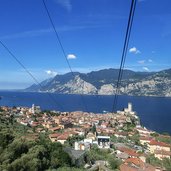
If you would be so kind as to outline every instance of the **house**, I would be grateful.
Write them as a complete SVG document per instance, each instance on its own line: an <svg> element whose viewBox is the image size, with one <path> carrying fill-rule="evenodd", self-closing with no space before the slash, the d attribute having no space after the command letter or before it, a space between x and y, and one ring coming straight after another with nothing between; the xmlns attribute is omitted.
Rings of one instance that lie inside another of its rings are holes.
<svg viewBox="0 0 171 171"><path fill-rule="evenodd" d="M128 134L127 132L115 132L115 134L114 135L118 138L126 138Z"/></svg>
<svg viewBox="0 0 171 171"><path fill-rule="evenodd" d="M49 129L49 128L53 126L53 123L52 123L48 121L49 122L42 122L42 126Z"/></svg>
<svg viewBox="0 0 171 171"><path fill-rule="evenodd" d="M64 134L58 133L53 133L55 134L50 134L49 137L52 142L60 142L62 144L66 143L64 142L67 141L67 139L68 139L70 135L67 133L62 133Z"/></svg>
<svg viewBox="0 0 171 171"><path fill-rule="evenodd" d="M60 126L56 126L58 127L53 127L48 129L53 132L56 131L61 130L63 128Z"/></svg>
<svg viewBox="0 0 171 171"><path fill-rule="evenodd" d="M101 125L102 128L107 128L109 124L107 122L103 122Z"/></svg>
<svg viewBox="0 0 171 171"><path fill-rule="evenodd" d="M49 137L52 142L57 142L58 139L57 138L62 134L56 133L52 133L54 134L50 134Z"/></svg>
<svg viewBox="0 0 171 171"><path fill-rule="evenodd" d="M64 144L66 142L70 135L66 133L63 134L58 137L57 138L57 142L61 142L59 143Z"/></svg>
<svg viewBox="0 0 171 171"><path fill-rule="evenodd" d="M116 154L121 154L122 153L127 154L129 157L136 158L140 155L137 153L136 152L136 151L130 148L124 147L118 147L116 151Z"/></svg>
<svg viewBox="0 0 171 171"><path fill-rule="evenodd" d="M142 145L149 144L152 139L151 137L147 136L148 137L143 136L141 137L140 138L140 142Z"/></svg>
<svg viewBox="0 0 171 171"><path fill-rule="evenodd" d="M55 116L53 118L56 124L60 124L61 121L61 117Z"/></svg>
<svg viewBox="0 0 171 171"><path fill-rule="evenodd" d="M120 171L138 171L138 168L132 166L127 164L121 164L120 167Z"/></svg>
<svg viewBox="0 0 171 171"><path fill-rule="evenodd" d="M82 141L78 142L75 142L74 147L75 150L89 150L91 145L91 143Z"/></svg>
<svg viewBox="0 0 171 171"><path fill-rule="evenodd" d="M38 128L37 127L36 132L41 133L39 132L44 132L46 131L42 128Z"/></svg>
<svg viewBox="0 0 171 171"><path fill-rule="evenodd" d="M148 142L148 147L150 152L153 153L154 153L155 150L161 150L170 152L170 145L165 143L154 140L151 140L149 144Z"/></svg>
<svg viewBox="0 0 171 171"><path fill-rule="evenodd" d="M73 125L70 121L66 120L67 121L62 121L60 125L63 126L64 129L68 128L72 128L73 126Z"/></svg>
<svg viewBox="0 0 171 171"><path fill-rule="evenodd" d="M145 128L139 127L138 127L135 129L139 132L140 136L148 136L152 133L155 133Z"/></svg>
<svg viewBox="0 0 171 171"><path fill-rule="evenodd" d="M88 139L90 139L95 140L96 139L96 135L95 135L91 132L89 132L86 137Z"/></svg>
<svg viewBox="0 0 171 171"><path fill-rule="evenodd" d="M97 136L98 147L101 148L110 148L110 136Z"/></svg>
<svg viewBox="0 0 171 171"><path fill-rule="evenodd" d="M21 123L20 124L27 126L28 125L28 121L27 120L23 120L19 122Z"/></svg>
<svg viewBox="0 0 171 171"><path fill-rule="evenodd" d="M159 159L162 160L163 158L167 158L170 159L171 153L170 151L160 150L155 150L154 152L154 156Z"/></svg>
<svg viewBox="0 0 171 171"><path fill-rule="evenodd" d="M138 158L129 158L127 159L126 159L124 163L120 166L120 171L156 171L156 168L151 165L144 162L140 159Z"/></svg>
<svg viewBox="0 0 171 171"><path fill-rule="evenodd" d="M121 161L125 161L128 157L129 159L129 155L127 153L121 152L122 153L117 153L116 156L117 158L123 160Z"/></svg>

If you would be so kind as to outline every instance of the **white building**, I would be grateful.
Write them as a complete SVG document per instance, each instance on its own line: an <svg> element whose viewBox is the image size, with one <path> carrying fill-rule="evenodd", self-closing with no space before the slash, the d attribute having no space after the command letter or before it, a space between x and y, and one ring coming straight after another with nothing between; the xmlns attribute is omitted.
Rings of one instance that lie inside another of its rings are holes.
<svg viewBox="0 0 171 171"><path fill-rule="evenodd" d="M41 110L40 106L35 106L33 103L32 106L29 111L30 112L33 114L38 113L42 112L41 111Z"/></svg>
<svg viewBox="0 0 171 171"><path fill-rule="evenodd" d="M97 136L98 147L101 148L110 148L110 136Z"/></svg>
<svg viewBox="0 0 171 171"><path fill-rule="evenodd" d="M89 150L91 145L91 143L82 141L78 142L75 142L74 147L75 150Z"/></svg>
<svg viewBox="0 0 171 171"><path fill-rule="evenodd" d="M132 109L132 103L129 102L128 104L128 108L124 108L124 113L126 113L134 115L136 114Z"/></svg>

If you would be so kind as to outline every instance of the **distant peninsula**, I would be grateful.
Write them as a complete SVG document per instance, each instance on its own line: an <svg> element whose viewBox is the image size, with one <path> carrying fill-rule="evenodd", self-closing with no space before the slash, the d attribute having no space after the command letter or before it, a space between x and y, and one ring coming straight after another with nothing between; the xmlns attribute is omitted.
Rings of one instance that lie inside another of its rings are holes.
<svg viewBox="0 0 171 171"><path fill-rule="evenodd" d="M35 84L25 89L24 91L31 92L47 92L65 94L76 94L99 95L111 95L115 94L116 89L116 85L119 71L119 69L113 69L105 69L97 71L93 71L89 73L82 73L76 72L72 73L68 73L61 75L57 75L50 79L44 81L40 83L41 87ZM120 95L143 96L154 96L171 97L171 69L164 70L157 72L137 72L130 70L124 69L122 80L120 88Z"/></svg>

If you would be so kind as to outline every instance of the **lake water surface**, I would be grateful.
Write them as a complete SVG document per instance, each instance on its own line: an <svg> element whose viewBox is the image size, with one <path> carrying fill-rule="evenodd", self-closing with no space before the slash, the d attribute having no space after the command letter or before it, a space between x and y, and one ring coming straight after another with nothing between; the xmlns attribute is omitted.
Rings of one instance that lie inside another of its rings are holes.
<svg viewBox="0 0 171 171"><path fill-rule="evenodd" d="M79 110L97 113L101 113L104 111L112 111L112 107L113 101L114 96L106 96L84 95L82 97L79 95L72 95L56 94L54 93L50 95L46 93L40 93L18 92L12 92L0 91L0 95L2 98L0 101L0 106L26 106L31 107L32 104L39 105L43 109L63 111L81 111ZM171 134L171 98L157 97L145 97L123 96L119 96L118 101L117 109L120 110L128 106L127 105L130 101L133 105L133 110L137 112L137 113L140 118L142 125L150 129L160 132L167 132Z"/></svg>

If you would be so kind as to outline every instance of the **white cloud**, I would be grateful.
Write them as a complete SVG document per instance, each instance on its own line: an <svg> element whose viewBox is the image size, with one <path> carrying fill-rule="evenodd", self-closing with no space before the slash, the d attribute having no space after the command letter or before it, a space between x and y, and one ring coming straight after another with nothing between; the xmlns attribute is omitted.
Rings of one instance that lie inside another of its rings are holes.
<svg viewBox="0 0 171 171"><path fill-rule="evenodd" d="M72 5L70 0L55 0L55 2L56 2L64 8L69 12L72 10Z"/></svg>
<svg viewBox="0 0 171 171"><path fill-rule="evenodd" d="M13 39L18 38L33 37L40 36L51 33L52 32L54 31L51 29L40 29L38 30L30 30L17 33L5 35L0 37L2 39Z"/></svg>
<svg viewBox="0 0 171 171"><path fill-rule="evenodd" d="M129 49L129 52L135 54L137 54L142 53L135 47L133 47Z"/></svg>
<svg viewBox="0 0 171 171"><path fill-rule="evenodd" d="M13 39L34 37L42 36L53 33L55 31L51 28L46 28L46 29L30 30L25 31L12 34L9 34L1 36L0 39ZM83 30L89 28L96 28L100 26L96 25L93 25L95 26L89 25L73 25L71 26L64 26L56 28L57 31L60 32L65 32L72 31Z"/></svg>
<svg viewBox="0 0 171 171"><path fill-rule="evenodd" d="M152 59L148 59L148 62L152 63L154 61Z"/></svg>
<svg viewBox="0 0 171 171"><path fill-rule="evenodd" d="M146 71L150 71L148 67L143 67L142 69Z"/></svg>
<svg viewBox="0 0 171 171"><path fill-rule="evenodd" d="M57 72L49 70L44 71L47 72L45 73L51 76L53 76L57 75Z"/></svg>
<svg viewBox="0 0 171 171"><path fill-rule="evenodd" d="M77 57L73 54L68 54L67 57L67 59L76 59Z"/></svg>
<svg viewBox="0 0 171 171"><path fill-rule="evenodd" d="M145 60L141 60L137 62L140 64L144 64L145 62Z"/></svg>

